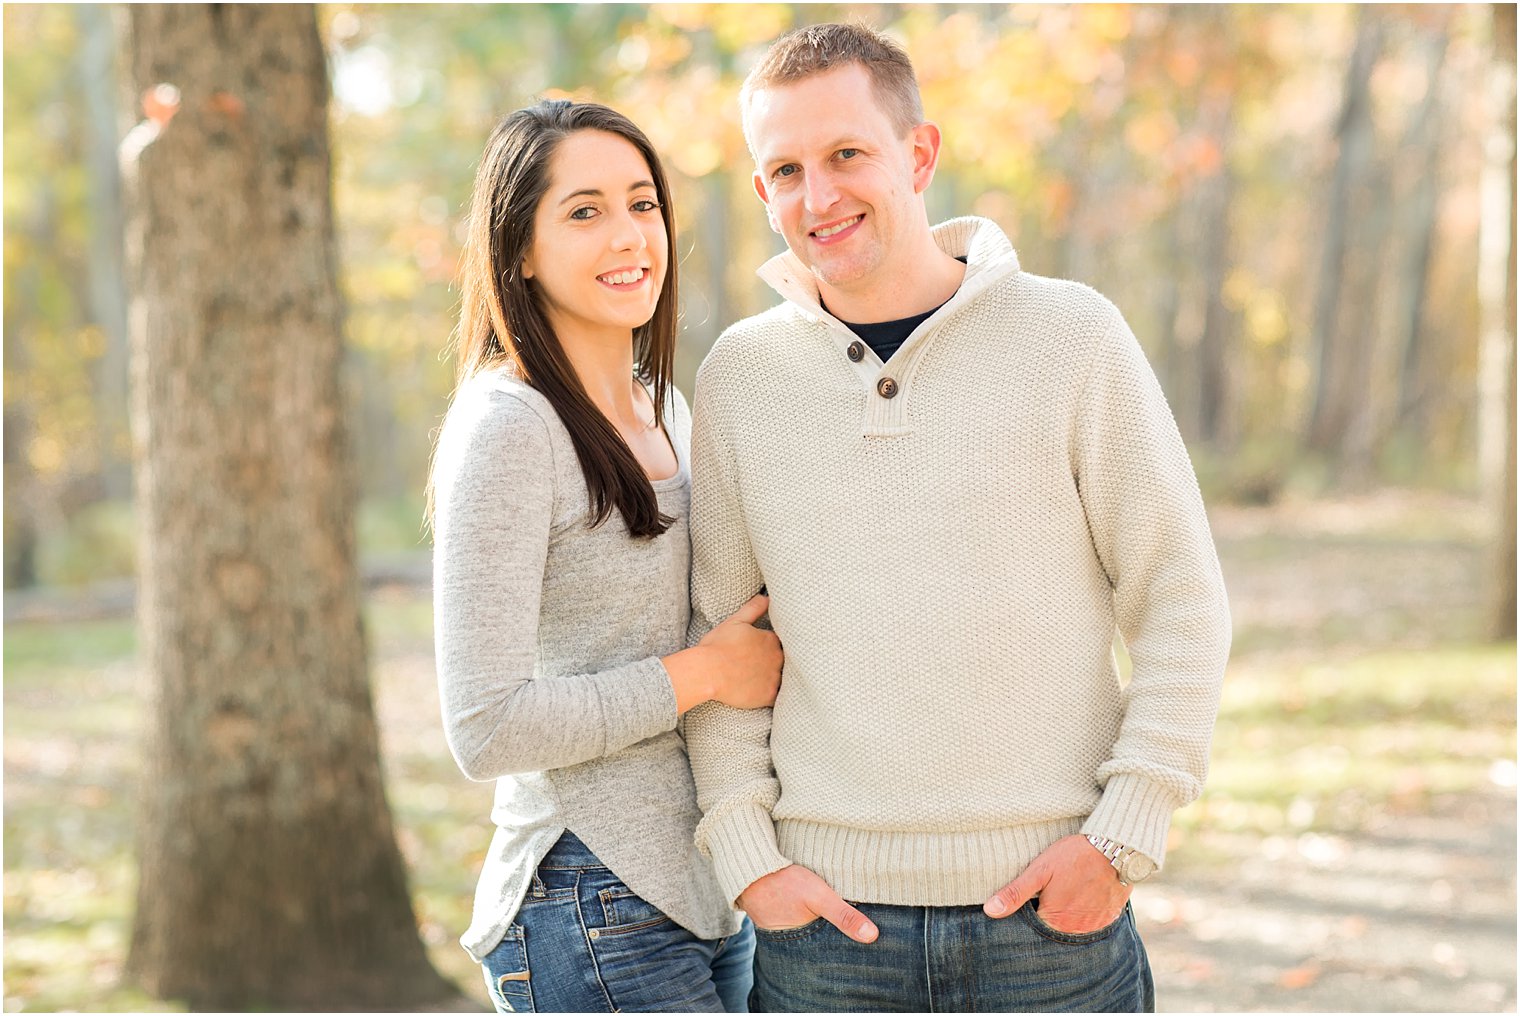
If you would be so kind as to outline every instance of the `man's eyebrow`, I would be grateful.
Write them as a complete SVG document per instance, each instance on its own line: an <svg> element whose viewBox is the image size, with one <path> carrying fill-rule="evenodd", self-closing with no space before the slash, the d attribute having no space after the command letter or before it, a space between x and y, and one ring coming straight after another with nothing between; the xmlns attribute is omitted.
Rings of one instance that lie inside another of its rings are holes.
<svg viewBox="0 0 1520 1016"><path fill-rule="evenodd" d="M843 148L860 148L865 146L856 136L848 135L843 135L837 137L829 142L824 146L825 150L832 152ZM760 165L770 167L797 161L793 157L781 154L777 154L764 160Z"/></svg>
<svg viewBox="0 0 1520 1016"><path fill-rule="evenodd" d="M561 199L557 204L562 205L574 199L581 197L604 197L604 192L599 189L591 188L584 188L570 193ZM644 189L656 189L654 183L649 180L640 180L630 185L628 189L629 193Z"/></svg>

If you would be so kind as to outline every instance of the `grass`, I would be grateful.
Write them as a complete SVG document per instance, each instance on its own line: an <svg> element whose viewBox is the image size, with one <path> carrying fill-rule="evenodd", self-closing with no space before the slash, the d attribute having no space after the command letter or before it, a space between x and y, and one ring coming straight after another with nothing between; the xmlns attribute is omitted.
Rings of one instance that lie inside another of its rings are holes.
<svg viewBox="0 0 1520 1016"><path fill-rule="evenodd" d="M1425 811L1438 796L1475 793L1512 776L1515 753L1515 651L1513 645L1469 645L1368 653L1337 662L1286 659L1280 656L1248 657L1233 664L1227 680L1214 739L1213 763L1207 789L1199 801L1178 813L1174 825L1185 845L1188 833L1200 828L1271 834L1288 830L1356 833L1380 810Z"/></svg>
<svg viewBox="0 0 1520 1016"><path fill-rule="evenodd" d="M1215 522L1238 628L1236 650L1226 679L1208 790L1177 816L1176 869L1236 864L1234 841L1299 831L1355 834L1381 815L1430 813L1441 802L1515 779L1515 646L1478 644L1474 586L1482 561L1482 541L1466 515L1418 507L1401 539L1396 508L1384 508L1359 532L1356 513L1245 514ZM175 1007L120 984L135 883L132 836L144 696L131 621L7 624L4 641L4 995L6 1011L174 1011ZM456 943L468 920L474 880L489 841L490 787L460 777L442 742L432 662L430 602L414 590L382 589L371 596L366 615L387 785L401 848L409 865L419 931L437 967L488 1009L475 967Z"/></svg>
<svg viewBox="0 0 1520 1016"><path fill-rule="evenodd" d="M135 879L132 844L140 731L144 715L133 623L113 620L76 623L7 625L5 632L4 993L6 1011L184 1011L120 983L130 928ZM389 799L396 821L398 842L409 866L418 928L436 967L489 1010L475 965L456 943L468 921L474 878L489 841L490 787L463 779L442 744L431 661L431 608L425 597L379 592L365 611Z"/></svg>

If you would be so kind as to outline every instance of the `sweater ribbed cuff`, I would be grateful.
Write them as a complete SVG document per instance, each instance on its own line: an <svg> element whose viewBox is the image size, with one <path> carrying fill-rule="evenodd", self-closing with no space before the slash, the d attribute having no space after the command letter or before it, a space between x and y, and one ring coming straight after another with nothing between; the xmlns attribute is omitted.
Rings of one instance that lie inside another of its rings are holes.
<svg viewBox="0 0 1520 1016"><path fill-rule="evenodd" d="M1158 784L1142 776L1125 772L1110 778L1096 807L1083 825L1082 832L1107 838L1139 851L1155 862L1159 869L1164 863L1167 837L1173 814L1181 802L1170 792Z"/></svg>
<svg viewBox="0 0 1520 1016"><path fill-rule="evenodd" d="M699 832L705 850L713 860L716 877L731 905L747 887L761 877L789 866L792 862L779 851L773 819L769 810L757 803L749 802L735 807L714 820L710 818L702 823Z"/></svg>

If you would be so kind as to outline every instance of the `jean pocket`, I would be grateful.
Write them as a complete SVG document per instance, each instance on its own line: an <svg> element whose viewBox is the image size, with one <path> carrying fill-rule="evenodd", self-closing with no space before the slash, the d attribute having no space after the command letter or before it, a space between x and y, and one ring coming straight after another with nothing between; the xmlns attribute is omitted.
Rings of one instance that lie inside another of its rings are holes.
<svg viewBox="0 0 1520 1016"><path fill-rule="evenodd" d="M493 1003L499 1012L536 1012L533 996L525 942L526 930L516 923L510 925L502 940L484 960L482 966Z"/></svg>
<svg viewBox="0 0 1520 1016"><path fill-rule="evenodd" d="M534 873L530 885L521 902L521 907L526 907L537 904L573 901L576 897L578 889L578 872L568 872L556 871L546 872L540 871Z"/></svg>
<svg viewBox="0 0 1520 1016"><path fill-rule="evenodd" d="M603 917L603 926L597 929L599 936L625 934L649 928L671 920L663 911L643 899L626 886L619 885L600 890L597 894Z"/></svg>
<svg viewBox="0 0 1520 1016"><path fill-rule="evenodd" d="M1056 929L1038 915L1038 899L1034 898L1027 902L1017 913L1036 933L1047 939L1064 944L1080 945L1100 942L1112 936L1124 922L1129 913L1129 907L1127 903L1118 916L1106 926L1090 932L1069 932Z"/></svg>
<svg viewBox="0 0 1520 1016"><path fill-rule="evenodd" d="M772 941L785 941L803 938L820 930L826 923L822 917L816 917L802 925L788 928L772 929L765 929L756 924L754 928L757 939Z"/></svg>

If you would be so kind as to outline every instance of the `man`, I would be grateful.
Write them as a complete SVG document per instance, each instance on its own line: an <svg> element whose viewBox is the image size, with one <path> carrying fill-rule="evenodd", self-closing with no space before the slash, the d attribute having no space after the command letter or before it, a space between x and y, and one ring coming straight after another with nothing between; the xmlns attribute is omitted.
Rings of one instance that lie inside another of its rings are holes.
<svg viewBox="0 0 1520 1016"><path fill-rule="evenodd" d="M759 930L752 1006L761 1011L1152 1010L1151 974L1127 904L1131 885L1161 865L1172 812L1200 793L1231 630L1224 588L1194 475L1159 386L1119 312L1090 288L1024 273L1008 240L991 221L964 217L930 228L923 199L940 155L940 130L923 119L912 67L899 47L866 28L824 24L778 39L740 93L756 191L789 249L759 270L786 302L724 332L697 378L693 448L693 638L765 586L787 663L773 711L702 707L684 727L704 818L696 836L726 891ZM1121 687L1111 648L1117 626L1133 658L1133 679Z"/></svg>

